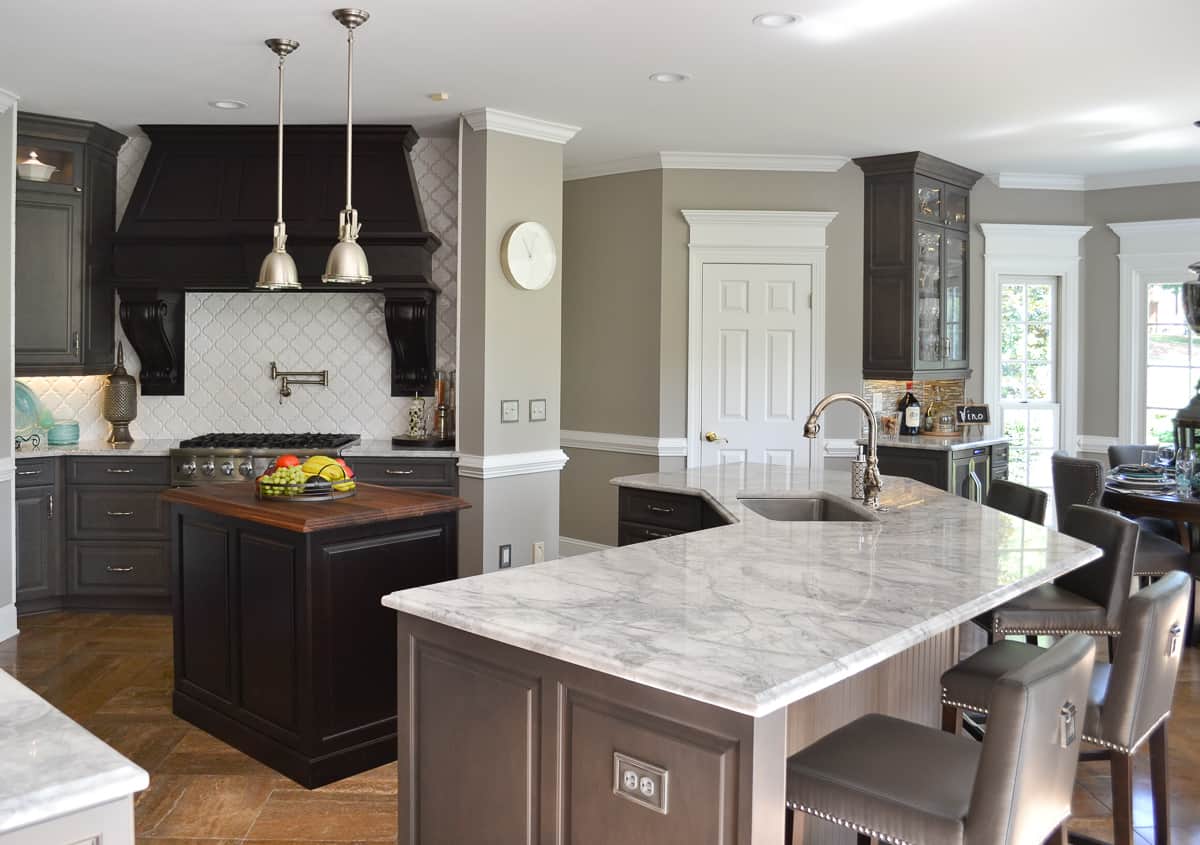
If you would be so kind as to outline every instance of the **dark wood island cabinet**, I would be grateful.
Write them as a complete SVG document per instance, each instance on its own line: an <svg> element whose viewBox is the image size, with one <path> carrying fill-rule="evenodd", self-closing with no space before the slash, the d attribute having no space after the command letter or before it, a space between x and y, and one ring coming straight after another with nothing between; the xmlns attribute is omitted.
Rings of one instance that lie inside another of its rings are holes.
<svg viewBox="0 0 1200 845"><path fill-rule="evenodd" d="M455 578L457 511L469 505L454 497L361 484L355 497L335 502L303 503L255 500L252 484L169 489L163 496L170 506L171 566L175 668L174 713L311 789L396 759L396 681L395 618L380 602L390 592Z"/></svg>

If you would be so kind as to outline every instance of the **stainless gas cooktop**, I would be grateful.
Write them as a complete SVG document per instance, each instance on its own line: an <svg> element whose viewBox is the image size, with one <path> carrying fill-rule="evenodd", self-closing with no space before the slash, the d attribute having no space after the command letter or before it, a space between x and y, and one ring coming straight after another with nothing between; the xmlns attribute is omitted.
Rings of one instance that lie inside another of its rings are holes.
<svg viewBox="0 0 1200 845"><path fill-rule="evenodd" d="M211 433L181 441L179 447L171 450L172 485L179 486L214 483L230 483L251 481L263 472L278 455L293 453L302 458L316 454L338 456L343 449L360 441L360 435L317 433L285 434L234 433Z"/></svg>

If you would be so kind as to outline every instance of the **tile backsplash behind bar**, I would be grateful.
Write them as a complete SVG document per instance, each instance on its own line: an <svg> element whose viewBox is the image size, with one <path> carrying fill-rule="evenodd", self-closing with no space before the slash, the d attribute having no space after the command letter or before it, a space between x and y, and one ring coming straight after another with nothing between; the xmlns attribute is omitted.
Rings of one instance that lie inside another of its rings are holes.
<svg viewBox="0 0 1200 845"><path fill-rule="evenodd" d="M130 426L135 437L176 439L211 431L335 431L361 434L363 438L387 438L406 429L409 399L390 396L390 353L384 324L382 296L356 292L274 294L249 291L236 293L199 293L186 296L186 396L140 396L138 417ZM437 367L455 370L457 294L457 145L454 138L422 138L411 154L428 226L444 243L433 256L433 281L440 291L437 309ZM78 419L82 440L103 439L109 432L100 410L101 377L23 378L57 419ZM135 135L122 150L118 162L118 211L123 210L150 144ZM269 364L274 359L282 370L330 370L329 388L297 386L281 406L276 382L269 378ZM128 371L136 375L141 365L127 341L125 347Z"/></svg>
<svg viewBox="0 0 1200 845"><path fill-rule="evenodd" d="M941 401L951 404L960 404L964 402L965 380L929 380L913 382L912 391L924 410L930 397L940 396ZM884 414L890 414L895 412L900 401L905 395L907 382L887 380L863 380L862 395L870 402L873 394L878 393L883 395L882 404Z"/></svg>

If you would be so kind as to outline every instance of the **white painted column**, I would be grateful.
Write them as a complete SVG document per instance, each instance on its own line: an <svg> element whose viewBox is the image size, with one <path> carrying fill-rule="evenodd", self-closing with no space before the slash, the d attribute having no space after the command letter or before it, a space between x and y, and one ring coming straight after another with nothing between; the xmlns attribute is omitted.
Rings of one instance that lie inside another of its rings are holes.
<svg viewBox="0 0 1200 845"><path fill-rule="evenodd" d="M15 169L17 109L17 97L0 88L0 161L9 163L0 169L0 416L4 438L0 444L0 642L17 634L15 600L16 569L15 565L14 443L13 393L14 367L14 267L15 245Z"/></svg>

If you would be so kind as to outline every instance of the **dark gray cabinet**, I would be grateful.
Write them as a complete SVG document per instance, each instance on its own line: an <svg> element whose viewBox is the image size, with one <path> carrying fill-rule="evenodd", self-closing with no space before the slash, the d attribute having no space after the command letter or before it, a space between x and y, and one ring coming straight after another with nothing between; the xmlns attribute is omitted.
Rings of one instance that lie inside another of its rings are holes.
<svg viewBox="0 0 1200 845"><path fill-rule="evenodd" d="M969 193L982 174L920 152L854 159L865 173L864 240L864 310L863 369L865 378L911 380L926 378L962 378L969 375Z"/></svg>
<svg viewBox="0 0 1200 845"><path fill-rule="evenodd" d="M95 123L24 113L18 118L17 160L22 161L35 151L41 160L58 168L46 183L17 179L15 226L15 367L17 376L99 374L113 367L114 301L111 266L116 214L116 153L126 137Z"/></svg>
<svg viewBox="0 0 1200 845"><path fill-rule="evenodd" d="M910 478L980 503L985 502L993 479L1008 479L1008 443L984 446L966 447L947 451L891 446L878 446L880 470L882 474Z"/></svg>
<svg viewBox="0 0 1200 845"><path fill-rule="evenodd" d="M618 545L623 546L728 524L727 520L699 496L669 493L621 486L618 496L619 517L618 530Z"/></svg>
<svg viewBox="0 0 1200 845"><path fill-rule="evenodd" d="M457 459L450 457L420 457L416 458L379 456L357 457L350 455L346 460L356 474L356 479L364 483L385 486L399 487L445 495L458 495Z"/></svg>
<svg viewBox="0 0 1200 845"><path fill-rule="evenodd" d="M65 587L63 561L62 499L56 461L49 459L17 463L15 499L16 569L16 603L22 608L30 602L43 602L62 595Z"/></svg>

